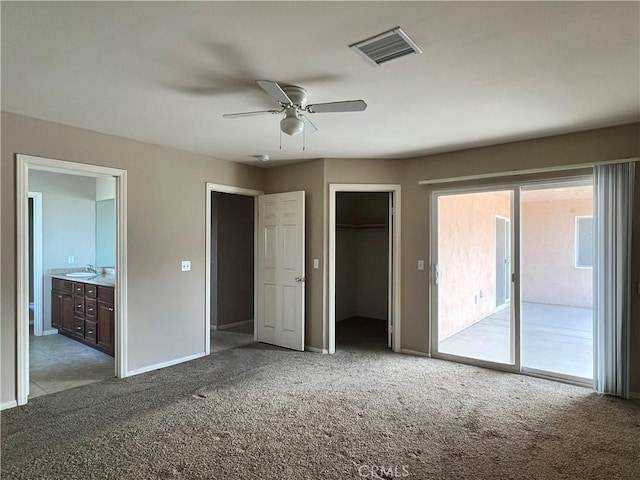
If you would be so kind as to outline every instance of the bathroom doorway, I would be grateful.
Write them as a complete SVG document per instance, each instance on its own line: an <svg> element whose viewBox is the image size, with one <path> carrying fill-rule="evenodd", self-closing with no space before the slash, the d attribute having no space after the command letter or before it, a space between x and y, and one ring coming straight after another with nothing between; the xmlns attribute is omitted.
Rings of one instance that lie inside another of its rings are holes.
<svg viewBox="0 0 640 480"><path fill-rule="evenodd" d="M17 275L18 279L17 350L17 405L25 405L30 398L115 376L126 376L126 171L115 169L17 154ZM97 190L101 179L109 179L115 186L112 201L115 207L113 238L111 244L114 253L107 272L95 268ZM83 372L78 379L76 374L88 365L86 356L103 356L100 372ZM107 273L112 283L106 286L98 281L98 273ZM70 351L81 351L78 356ZM38 248L40 236L42 248Z"/></svg>

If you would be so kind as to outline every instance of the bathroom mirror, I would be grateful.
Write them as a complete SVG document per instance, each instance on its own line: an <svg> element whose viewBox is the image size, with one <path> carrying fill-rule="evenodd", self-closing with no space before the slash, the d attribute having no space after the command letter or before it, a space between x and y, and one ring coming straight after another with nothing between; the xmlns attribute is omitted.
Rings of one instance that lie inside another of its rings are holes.
<svg viewBox="0 0 640 480"><path fill-rule="evenodd" d="M115 266L116 223L115 206L115 199L101 200L96 202L96 267L109 267L111 268Z"/></svg>

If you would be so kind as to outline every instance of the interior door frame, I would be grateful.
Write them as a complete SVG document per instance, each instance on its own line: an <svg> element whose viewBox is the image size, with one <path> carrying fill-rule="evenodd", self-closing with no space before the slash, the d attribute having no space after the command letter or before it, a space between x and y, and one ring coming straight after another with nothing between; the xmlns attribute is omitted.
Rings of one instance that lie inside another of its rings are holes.
<svg viewBox="0 0 640 480"><path fill-rule="evenodd" d="M34 336L41 336L44 334L50 334L57 333L57 330L50 330L44 333L43 322L44 299L43 290L44 286L43 267L43 215L42 192L28 191L28 199L33 199L33 217L28 219L33 223L33 266L30 265L30 273L33 277L34 293Z"/></svg>
<svg viewBox="0 0 640 480"><path fill-rule="evenodd" d="M329 354L335 353L336 303L335 299L336 285L336 209L338 192L365 192L369 193L382 192L391 194L393 203L393 221L389 226L393 236L390 276L392 283L390 290L391 295L389 299L392 327L392 351L401 352L401 233L401 184L348 184L330 183L329 188L329 243L328 247L329 271L328 279L329 285L328 290L327 341Z"/></svg>
<svg viewBox="0 0 640 480"><path fill-rule="evenodd" d="M263 191L221 184L207 182L205 186L205 194L206 198L205 203L206 216L205 221L205 326L204 324L205 332L205 355L209 355L211 350L210 344L211 336L211 254L211 228L212 224L211 220L212 206L211 197L213 192L233 194L244 196L254 197L254 297L254 340L257 340L257 327L258 289L258 250L257 240L258 230L258 196L265 195Z"/></svg>
<svg viewBox="0 0 640 480"><path fill-rule="evenodd" d="M116 185L116 271L117 279L115 287L115 337L114 360L116 377L123 378L129 375L127 357L127 232L127 171L119 169L20 154L16 154L16 225L17 243L16 247L17 277L17 354L16 369L17 391L17 405L23 405L28 402L29 386L29 252L28 226L29 222L28 207L28 179L30 170L34 170L88 177L114 177Z"/></svg>

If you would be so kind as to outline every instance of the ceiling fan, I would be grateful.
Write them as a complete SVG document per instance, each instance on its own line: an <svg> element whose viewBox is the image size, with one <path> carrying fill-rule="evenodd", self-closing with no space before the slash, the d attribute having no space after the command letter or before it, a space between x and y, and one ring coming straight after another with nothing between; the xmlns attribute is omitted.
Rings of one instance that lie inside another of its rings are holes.
<svg viewBox="0 0 640 480"><path fill-rule="evenodd" d="M298 86L281 86L276 82L265 80L256 80L257 84L279 103L280 109L224 114L223 118L235 118L267 114L285 114L280 123L281 132L293 136L302 132L309 133L317 132L317 128L304 114L343 112L353 112L364 111L368 105L362 100L342 101L307 105L308 98L306 90Z"/></svg>

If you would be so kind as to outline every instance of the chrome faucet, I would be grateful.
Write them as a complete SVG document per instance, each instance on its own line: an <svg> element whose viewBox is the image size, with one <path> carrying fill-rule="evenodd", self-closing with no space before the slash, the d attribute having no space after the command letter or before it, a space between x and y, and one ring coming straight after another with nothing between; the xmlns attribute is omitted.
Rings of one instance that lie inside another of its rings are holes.
<svg viewBox="0 0 640 480"><path fill-rule="evenodd" d="M97 273L96 267L90 264L88 264L86 268L86 269L88 272Z"/></svg>

